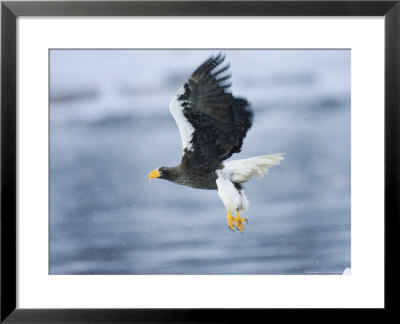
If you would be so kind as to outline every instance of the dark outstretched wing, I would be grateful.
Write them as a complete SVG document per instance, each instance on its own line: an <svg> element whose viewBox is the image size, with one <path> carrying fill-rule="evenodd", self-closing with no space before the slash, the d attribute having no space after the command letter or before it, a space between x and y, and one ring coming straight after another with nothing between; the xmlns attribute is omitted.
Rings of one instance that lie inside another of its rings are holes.
<svg viewBox="0 0 400 324"><path fill-rule="evenodd" d="M215 58L211 58L204 62L191 76L185 85L185 90L188 89L183 96L182 99L186 99L188 107L193 111L196 111L202 113L223 123L229 122L232 115L232 94L226 91L231 86L230 81L231 74L226 74L229 68L229 64L228 64L213 72L224 60L223 56L219 55Z"/></svg>
<svg viewBox="0 0 400 324"><path fill-rule="evenodd" d="M176 121L181 135L184 152L183 163L193 165L217 165L235 153L240 152L244 137L251 126L253 113L249 104L246 99L233 97L228 88L230 87L228 70L230 65L220 66L224 60L224 56L218 55L207 60L195 71L179 91L171 103L170 110Z"/></svg>

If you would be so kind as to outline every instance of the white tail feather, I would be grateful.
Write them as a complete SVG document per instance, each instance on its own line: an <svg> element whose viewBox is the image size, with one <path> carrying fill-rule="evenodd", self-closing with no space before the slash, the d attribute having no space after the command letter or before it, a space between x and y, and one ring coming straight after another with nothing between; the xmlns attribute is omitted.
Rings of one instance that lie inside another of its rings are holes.
<svg viewBox="0 0 400 324"><path fill-rule="evenodd" d="M224 174L229 175L230 180L236 182L243 183L247 181L253 177L260 178L267 174L270 167L280 164L280 161L284 159L284 153L276 153L278 154L273 154L254 157L246 159L230 161L224 162L224 168L223 170Z"/></svg>

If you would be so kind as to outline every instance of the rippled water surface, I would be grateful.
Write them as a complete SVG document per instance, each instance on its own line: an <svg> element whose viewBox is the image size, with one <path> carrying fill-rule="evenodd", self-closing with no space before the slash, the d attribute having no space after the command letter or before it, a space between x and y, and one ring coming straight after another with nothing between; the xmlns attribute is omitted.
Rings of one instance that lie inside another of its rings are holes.
<svg viewBox="0 0 400 324"><path fill-rule="evenodd" d="M148 174L154 167L179 165L181 154L180 137L174 121L168 110L169 102L183 82L202 61L220 51L154 51L132 50L104 51L52 50L50 56L50 274L341 274L350 263L350 50L224 51L231 66L234 95L243 96L252 102L255 113L254 123L245 140L242 152L234 155L231 160L266 154L286 152L285 161L279 166L272 168L269 175L260 180L251 180L245 187L251 206L243 216L249 220L244 233L232 232L227 228L225 209L216 191L198 190L160 180L148 181Z"/></svg>

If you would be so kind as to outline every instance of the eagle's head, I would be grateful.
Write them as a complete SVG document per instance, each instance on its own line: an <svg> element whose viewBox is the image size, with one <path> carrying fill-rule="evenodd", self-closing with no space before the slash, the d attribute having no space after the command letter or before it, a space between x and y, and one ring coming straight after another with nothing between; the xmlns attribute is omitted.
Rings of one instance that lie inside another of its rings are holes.
<svg viewBox="0 0 400 324"><path fill-rule="evenodd" d="M175 168L164 167L160 167L150 172L149 177L150 182L152 179L157 178L173 181L176 178L175 173Z"/></svg>

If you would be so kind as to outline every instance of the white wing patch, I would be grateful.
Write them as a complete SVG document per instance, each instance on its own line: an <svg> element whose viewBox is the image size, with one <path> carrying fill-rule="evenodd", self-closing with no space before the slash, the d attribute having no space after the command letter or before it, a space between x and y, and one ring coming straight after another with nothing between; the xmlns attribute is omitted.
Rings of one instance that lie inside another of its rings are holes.
<svg viewBox="0 0 400 324"><path fill-rule="evenodd" d="M225 175L227 177L234 182L243 183L247 181L252 177L260 178L267 174L270 167L275 166L280 164L280 161L284 159L284 153L280 153L274 154L260 156L241 160L228 161L223 163L224 167L222 171Z"/></svg>
<svg viewBox="0 0 400 324"><path fill-rule="evenodd" d="M184 94L185 88L181 87L170 103L169 109L176 122L180 133L182 144L183 149L191 150L192 148L191 142L194 129L183 113L183 107L178 99L180 95Z"/></svg>

